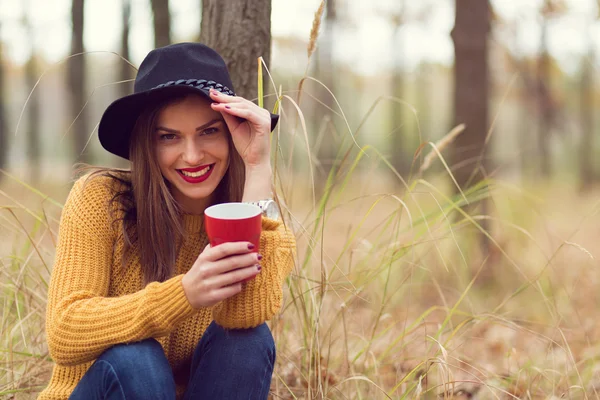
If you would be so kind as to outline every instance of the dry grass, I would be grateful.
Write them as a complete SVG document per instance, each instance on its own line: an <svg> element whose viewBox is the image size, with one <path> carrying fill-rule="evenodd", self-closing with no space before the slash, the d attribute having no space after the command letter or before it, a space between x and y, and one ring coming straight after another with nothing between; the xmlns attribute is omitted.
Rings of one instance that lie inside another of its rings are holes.
<svg viewBox="0 0 600 400"><path fill-rule="evenodd" d="M309 43L307 49L308 60L310 59L317 46L317 42L322 21L322 17L324 13L325 9L326 1L322 0L319 7L315 13L311 30L310 34Z"/></svg>
<svg viewBox="0 0 600 400"><path fill-rule="evenodd" d="M308 132L286 124L286 118L273 138L277 148L276 175L282 199L288 208L288 220L297 232L299 249L296 267L286 286L286 301L282 314L271 323L279 353L272 389L274 398L288 399L515 398L596 398L600 387L597 360L600 324L596 319L598 304L597 242L599 235L597 192L579 196L572 187L553 185L538 187L532 183L519 186L500 181L483 181L455 196L447 167L438 176L423 168L416 177L400 177L373 147L357 148L349 134L341 145L338 161L318 189L313 184L313 174L294 168L293 156L307 158ZM43 331L47 289L62 202L70 188L65 178L34 189L15 177L5 176L0 189L0 299L2 310L0 349L0 397L31 399L48 381L51 366ZM461 206L487 198L491 212L481 216L475 207L467 214ZM491 249L482 253L479 238L488 234ZM296 103L283 108L284 117L293 111L302 112ZM481 222L490 221L491 231L482 233ZM436 146L430 146L438 159L441 154Z"/></svg>
<svg viewBox="0 0 600 400"><path fill-rule="evenodd" d="M307 189L284 194L299 236L299 262L287 285L285 310L272 324L280 355L273 383L274 398L296 399L477 398L596 398L599 384L597 360L600 324L596 319L598 305L597 240L597 192L580 197L570 187L528 187L528 194L521 189L489 181L489 198L494 205L492 238L497 245L485 259L481 257L474 227L481 217L462 217L445 197L443 180L410 182L409 190L393 189L385 179L373 180L375 157L371 157L352 171L344 171L347 187L339 179L323 197L330 200L313 210ZM0 351L0 396L30 398L47 382L51 366L46 347L43 328L47 286L60 208L10 179L3 180L0 249L2 317ZM67 193L64 186L45 190L62 200ZM280 177L301 183L304 177L280 172ZM466 191L467 198L477 197L477 191ZM460 205L461 195L453 199Z"/></svg>
<svg viewBox="0 0 600 400"><path fill-rule="evenodd" d="M495 206L492 237L498 246L483 260L472 227L480 218L451 218L438 210L447 206L439 193L429 187L414 186L414 196L403 196L412 215L412 229L403 205L372 180L357 178L354 187L362 187L361 193L350 193L340 206L329 209L326 226L318 229L313 241L314 249L302 252L309 255L292 281L290 297L305 293L303 303L289 299L289 305L279 324L285 325L279 333L281 386L278 391L283 398L431 398L440 396L447 398L595 398L598 382L596 356L600 324L595 321L598 298L595 288L598 277L595 267L598 255L594 245L597 238L595 196L578 197L574 191L556 187L535 188L539 198L533 199L509 187L491 184L490 198ZM428 223L418 221L422 209ZM310 248L308 238L304 236L306 249ZM403 222L399 215L401 209L405 213Z"/></svg>

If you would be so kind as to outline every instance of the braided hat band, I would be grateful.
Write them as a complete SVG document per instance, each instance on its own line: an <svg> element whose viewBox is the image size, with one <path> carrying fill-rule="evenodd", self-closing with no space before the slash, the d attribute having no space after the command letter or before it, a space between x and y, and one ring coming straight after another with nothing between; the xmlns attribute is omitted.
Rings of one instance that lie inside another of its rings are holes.
<svg viewBox="0 0 600 400"><path fill-rule="evenodd" d="M220 92L231 96L235 96L234 92L226 86L211 80L199 79L178 79L180 80L166 82L152 88L151 90L172 86L177 85L181 85L190 86L199 89L214 89Z"/></svg>

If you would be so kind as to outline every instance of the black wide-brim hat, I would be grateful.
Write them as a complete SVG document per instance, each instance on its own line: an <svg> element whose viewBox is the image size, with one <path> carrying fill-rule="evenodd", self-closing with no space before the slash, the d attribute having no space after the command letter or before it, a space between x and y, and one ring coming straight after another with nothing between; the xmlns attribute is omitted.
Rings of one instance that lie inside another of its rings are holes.
<svg viewBox="0 0 600 400"><path fill-rule="evenodd" d="M210 100L209 92L211 88L228 95L235 96L232 82L225 62L216 51L200 43L179 43L152 50L145 58L139 68L134 85L134 93L119 99L110 104L103 114L98 129L99 141L104 148L111 153L129 160L129 152L131 133L141 113L148 107L169 97L186 92L200 94ZM276 127L279 116L271 113L271 131Z"/></svg>

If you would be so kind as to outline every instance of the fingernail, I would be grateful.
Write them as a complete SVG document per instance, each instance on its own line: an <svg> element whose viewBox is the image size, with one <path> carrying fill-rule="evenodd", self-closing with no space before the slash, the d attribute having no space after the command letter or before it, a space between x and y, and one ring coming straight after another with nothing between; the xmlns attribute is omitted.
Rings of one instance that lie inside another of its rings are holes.
<svg viewBox="0 0 600 400"><path fill-rule="evenodd" d="M219 103L212 103L213 106L215 106L219 105Z"/></svg>
<svg viewBox="0 0 600 400"><path fill-rule="evenodd" d="M262 268L260 265L257 265L257 270L260 272Z"/></svg>
<svg viewBox="0 0 600 400"><path fill-rule="evenodd" d="M248 245L248 249L251 250L255 248L255 245L251 243L249 244Z"/></svg>
<svg viewBox="0 0 600 400"><path fill-rule="evenodd" d="M227 105L227 106L224 107L227 109L231 109L231 107Z"/></svg>
<svg viewBox="0 0 600 400"><path fill-rule="evenodd" d="M263 257L260 253L259 255L258 253L257 258L259 261L262 260Z"/></svg>
<svg viewBox="0 0 600 400"><path fill-rule="evenodd" d="M219 92L214 89L210 89L210 91L211 91L213 95L218 96L219 94Z"/></svg>

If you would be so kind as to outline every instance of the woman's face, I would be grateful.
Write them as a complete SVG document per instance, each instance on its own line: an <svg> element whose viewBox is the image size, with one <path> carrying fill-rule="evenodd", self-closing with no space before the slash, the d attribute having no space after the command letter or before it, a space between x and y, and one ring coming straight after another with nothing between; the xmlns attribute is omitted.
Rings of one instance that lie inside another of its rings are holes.
<svg viewBox="0 0 600 400"><path fill-rule="evenodd" d="M199 96L192 95L179 102L167 106L159 112L155 132L156 138L156 156L162 174L166 180L170 182L173 196L186 213L201 213L208 204L211 195L215 190L227 171L229 160L229 152L228 133L226 125L221 114L211 109L209 100Z"/></svg>

